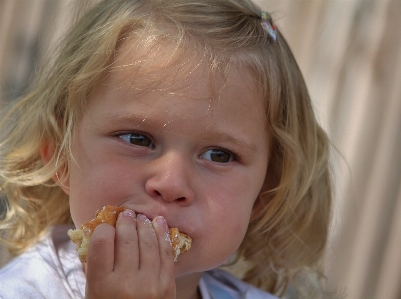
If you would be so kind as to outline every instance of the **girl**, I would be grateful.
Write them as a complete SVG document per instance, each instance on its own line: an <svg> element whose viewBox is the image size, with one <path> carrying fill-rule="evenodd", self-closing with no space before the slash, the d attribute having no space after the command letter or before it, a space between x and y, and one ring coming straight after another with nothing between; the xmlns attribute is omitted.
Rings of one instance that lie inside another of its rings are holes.
<svg viewBox="0 0 401 299"><path fill-rule="evenodd" d="M13 103L2 115L0 148L1 184L6 210L1 219L1 239L11 252L21 254L0 272L0 298L273 298L284 295L290 287L297 286L305 294L312 294L319 279L319 265L326 243L331 201L331 190L328 163L329 141L316 121L302 76L287 44L267 13L261 11L248 0L108 0L100 3L78 22L65 39L60 53L49 68L40 75L26 96ZM74 246L65 234L71 223L77 227L93 218L94 212L107 204L124 207L115 227L105 224L99 226L94 232L89 245L87 263L80 264ZM174 263L170 244L166 239L167 225L190 235L193 239L192 248ZM240 264L242 281L217 268L228 263Z"/></svg>

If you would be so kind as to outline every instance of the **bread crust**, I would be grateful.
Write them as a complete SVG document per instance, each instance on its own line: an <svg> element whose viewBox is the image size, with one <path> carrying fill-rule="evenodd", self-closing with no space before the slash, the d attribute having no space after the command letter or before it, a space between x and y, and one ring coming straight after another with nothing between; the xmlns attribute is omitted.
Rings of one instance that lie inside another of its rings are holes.
<svg viewBox="0 0 401 299"><path fill-rule="evenodd" d="M125 208L116 206L106 205L102 209L97 211L94 219L81 225L79 229L71 229L67 232L72 241L77 245L77 250L79 258L82 262L86 262L86 257L88 249L90 237L97 226L103 223L109 224L115 227L118 215L120 213L125 210ZM192 238L186 234L182 233L176 228L169 228L169 236L172 246L172 251L175 262L179 255L188 251L191 247L192 242Z"/></svg>

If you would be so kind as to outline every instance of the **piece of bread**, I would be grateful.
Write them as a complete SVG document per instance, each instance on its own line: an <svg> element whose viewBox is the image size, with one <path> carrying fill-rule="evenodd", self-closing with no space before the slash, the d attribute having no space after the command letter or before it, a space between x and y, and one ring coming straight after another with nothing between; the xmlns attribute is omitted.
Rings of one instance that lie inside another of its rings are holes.
<svg viewBox="0 0 401 299"><path fill-rule="evenodd" d="M99 225L103 223L107 223L114 226L116 225L117 217L119 213L126 209L123 207L118 207L108 205L97 211L94 219L86 223L82 224L80 228L73 230L71 229L67 232L72 241L77 245L77 251L79 255L79 259L83 262L86 262L86 256L88 249L89 241L92 234L95 228ZM187 251L191 248L192 238L186 234L182 233L176 228L169 228L169 235L172 245L172 249L174 260L177 261L178 256L182 253Z"/></svg>

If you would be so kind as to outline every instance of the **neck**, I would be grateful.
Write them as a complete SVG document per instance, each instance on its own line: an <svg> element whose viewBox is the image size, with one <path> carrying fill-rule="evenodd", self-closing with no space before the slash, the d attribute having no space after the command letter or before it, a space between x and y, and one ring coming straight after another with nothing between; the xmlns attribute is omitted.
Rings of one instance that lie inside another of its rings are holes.
<svg viewBox="0 0 401 299"><path fill-rule="evenodd" d="M200 278L201 278L202 274L203 273L193 273L193 274L181 276L177 278L176 279L176 299L201 299L201 297L200 292L198 287Z"/></svg>

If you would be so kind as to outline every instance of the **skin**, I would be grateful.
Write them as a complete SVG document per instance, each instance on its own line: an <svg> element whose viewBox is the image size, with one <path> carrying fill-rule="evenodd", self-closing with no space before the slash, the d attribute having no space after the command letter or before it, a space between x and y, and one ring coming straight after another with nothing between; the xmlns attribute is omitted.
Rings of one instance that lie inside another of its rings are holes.
<svg viewBox="0 0 401 299"><path fill-rule="evenodd" d="M69 178L59 184L69 196L72 219L77 227L93 218L95 211L107 204L125 207L127 210L119 215L116 228L103 223L95 230L90 243L86 268L87 280L86 298L200 298L197 287L202 272L219 266L233 255L243 240L252 214L255 201L264 184L269 153L264 107L256 95L256 87L245 69L232 70L228 72L226 84L220 77L211 82L207 67L200 65L185 76L169 77L150 90L142 91L147 84L133 67L123 68L111 73L99 84L89 100L85 113L74 134L72 144L72 153L74 160L69 167ZM166 240L167 224L191 236L193 240L192 249L179 257L178 262L173 262L170 243ZM135 59L127 44L120 51L117 66L130 65ZM163 72L158 61L164 54L160 53L147 66L148 71Z"/></svg>

